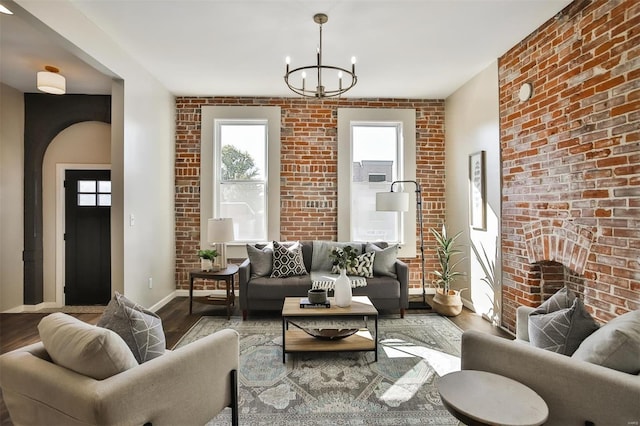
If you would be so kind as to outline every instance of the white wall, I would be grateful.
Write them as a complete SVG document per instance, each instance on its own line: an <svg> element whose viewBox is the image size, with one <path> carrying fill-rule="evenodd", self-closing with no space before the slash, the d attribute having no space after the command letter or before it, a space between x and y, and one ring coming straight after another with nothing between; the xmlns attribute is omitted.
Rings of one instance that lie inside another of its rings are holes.
<svg viewBox="0 0 640 426"><path fill-rule="evenodd" d="M175 289L174 192L174 148L175 98L149 73L73 6L72 1L39 2L16 0L18 4L77 47L77 55L90 57L122 79L114 82L112 97L112 129L111 150L113 195L112 216L112 286L140 304L150 307L168 298ZM153 278L153 289L148 286L148 278Z"/></svg>
<svg viewBox="0 0 640 426"><path fill-rule="evenodd" d="M42 196L43 222L43 302L56 302L56 306L63 306L62 293L57 291L56 284L63 286L61 273L64 267L62 253L64 247L60 233L63 229L64 219L62 205L64 199L60 193L64 191L56 165L63 164L69 168L91 168L86 165L102 165L110 169L110 125L102 122L82 122L71 126L62 131L52 140L47 149L43 161L43 192ZM82 165L82 167L76 167L72 164Z"/></svg>
<svg viewBox="0 0 640 426"><path fill-rule="evenodd" d="M460 241L467 260L461 264L459 269L467 275L454 283L454 288L468 288L462 294L466 305L477 312L489 317L493 316L494 291L482 279L485 274L470 245L475 245L481 253L483 248L499 270L501 261L494 257L500 251L495 248L499 241L500 201L501 184L500 163L498 66L496 61L459 88L456 92L447 98L445 103L446 177L446 222L449 233L464 231ZM469 203L468 199L469 183L469 155L484 150L486 157L486 170L487 226L486 231L473 230L469 225ZM499 278L501 274L498 269L495 276Z"/></svg>
<svg viewBox="0 0 640 426"><path fill-rule="evenodd" d="M22 305L24 296L23 285L23 269L22 254L24 245L23 230L24 215L23 210L24 188L23 184L24 158L24 93L0 83L0 312Z"/></svg>

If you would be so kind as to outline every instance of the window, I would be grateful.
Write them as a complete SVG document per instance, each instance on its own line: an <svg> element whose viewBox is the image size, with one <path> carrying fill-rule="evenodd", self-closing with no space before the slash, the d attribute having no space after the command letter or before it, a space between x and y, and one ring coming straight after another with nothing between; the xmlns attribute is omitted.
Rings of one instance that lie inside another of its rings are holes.
<svg viewBox="0 0 640 426"><path fill-rule="evenodd" d="M401 162L399 156L401 151L402 129L401 123L365 123L351 122L352 163L351 190L351 241L379 241L400 242L402 238L402 223L398 214L391 212L378 212L375 208L377 192L389 191L390 185L402 175Z"/></svg>
<svg viewBox="0 0 640 426"><path fill-rule="evenodd" d="M83 207L96 207L94 206L103 207L111 206L111 181L91 180L79 180L77 183L77 193L78 197L77 201L77 205Z"/></svg>
<svg viewBox="0 0 640 426"><path fill-rule="evenodd" d="M375 211L376 192L389 191L393 180L415 180L416 161L415 156L415 109L364 109L338 108L338 241L383 241L400 243L400 256L408 257L416 255L416 212L414 188L404 189L412 192L409 211L400 213L392 212L379 212ZM395 186L394 190L404 190L400 187Z"/></svg>
<svg viewBox="0 0 640 426"><path fill-rule="evenodd" d="M267 181L266 177L267 163L267 124L265 120L246 121L216 120L215 124L216 134L215 138L216 152L214 166L218 180L219 196L213 198L218 201L215 206L216 217L232 217L236 225L235 240L246 241L264 241L267 237L266 193Z"/></svg>
<svg viewBox="0 0 640 426"><path fill-rule="evenodd" d="M236 242L255 242L279 239L280 223L280 107L202 106L200 215L201 223L201 248L210 246L206 240L208 219L215 217L233 217ZM240 250L237 254L232 246L227 256L245 256ZM244 244L240 245L244 249Z"/></svg>

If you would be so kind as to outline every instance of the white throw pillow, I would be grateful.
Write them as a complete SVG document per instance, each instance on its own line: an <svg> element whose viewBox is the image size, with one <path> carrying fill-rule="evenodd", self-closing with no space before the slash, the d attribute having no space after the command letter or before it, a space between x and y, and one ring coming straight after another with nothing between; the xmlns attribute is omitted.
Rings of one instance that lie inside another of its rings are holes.
<svg viewBox="0 0 640 426"><path fill-rule="evenodd" d="M122 338L116 333L110 330L88 324L72 316L62 313L53 313L43 318L38 325L38 330L45 349L50 356L54 363L83 375L99 380L105 379L139 365L132 352Z"/></svg>
<svg viewBox="0 0 640 426"><path fill-rule="evenodd" d="M585 339L572 356L573 358L600 365L620 371L632 374L640 374L640 309L622 315L613 319Z"/></svg>

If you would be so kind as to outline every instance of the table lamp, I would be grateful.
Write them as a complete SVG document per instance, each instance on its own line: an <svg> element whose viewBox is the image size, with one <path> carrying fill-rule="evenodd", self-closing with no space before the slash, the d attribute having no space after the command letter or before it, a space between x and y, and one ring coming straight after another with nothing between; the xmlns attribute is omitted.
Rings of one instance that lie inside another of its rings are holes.
<svg viewBox="0 0 640 426"><path fill-rule="evenodd" d="M226 243L235 240L233 222L232 218L210 218L208 221L207 238L208 242L215 246L215 248L218 252L218 255L215 260L214 265L214 270L227 269Z"/></svg>

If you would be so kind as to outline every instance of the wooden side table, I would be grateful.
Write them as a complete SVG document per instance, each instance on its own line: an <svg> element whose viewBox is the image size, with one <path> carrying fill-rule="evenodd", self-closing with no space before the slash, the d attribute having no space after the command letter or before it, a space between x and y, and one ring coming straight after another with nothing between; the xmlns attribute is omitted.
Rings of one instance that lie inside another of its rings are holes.
<svg viewBox="0 0 640 426"><path fill-rule="evenodd" d="M494 425L525 426L540 426L548 419L548 408L544 400L534 391L525 385L509 378L492 373L474 370L463 370L447 374L439 379L437 385L444 407L459 420L468 425Z"/></svg>
<svg viewBox="0 0 640 426"><path fill-rule="evenodd" d="M239 270L238 265L232 264L228 264L227 269L216 271L211 271L193 270L189 272L190 281L189 296L189 314L192 315L192 307L194 299L198 302L213 305L226 305L227 309L227 319L230 319L231 313L231 309L235 304L234 276ZM224 281L226 285L226 296L215 296L193 297L194 279L212 280L219 281Z"/></svg>

